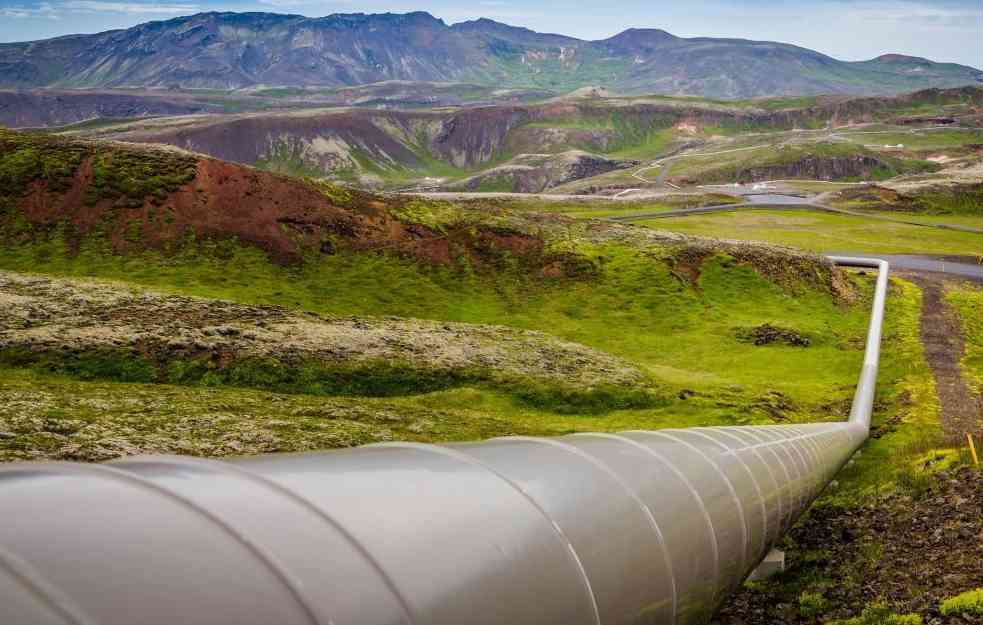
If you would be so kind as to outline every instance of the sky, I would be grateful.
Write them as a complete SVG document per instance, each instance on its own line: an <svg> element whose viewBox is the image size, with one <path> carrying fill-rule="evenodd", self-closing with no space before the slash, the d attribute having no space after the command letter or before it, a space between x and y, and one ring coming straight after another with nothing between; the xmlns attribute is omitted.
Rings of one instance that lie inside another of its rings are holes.
<svg viewBox="0 0 983 625"><path fill-rule="evenodd" d="M631 27L661 28L679 36L733 37L788 42L816 50L843 60L864 60L886 53L902 53L983 68L983 0L607 0L599 3L576 0L411 0L181 0L0 0L0 42L34 40L67 34L91 33L204 11L263 11L318 16L335 13L427 11L449 23L484 17L542 32L554 32L586 39L603 39Z"/></svg>

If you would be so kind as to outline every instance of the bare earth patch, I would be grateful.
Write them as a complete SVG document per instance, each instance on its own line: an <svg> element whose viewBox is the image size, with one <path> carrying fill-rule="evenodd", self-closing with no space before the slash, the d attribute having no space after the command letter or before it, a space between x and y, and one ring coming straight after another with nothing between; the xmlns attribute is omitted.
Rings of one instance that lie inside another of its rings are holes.
<svg viewBox="0 0 983 625"><path fill-rule="evenodd" d="M939 613L940 601L983 585L983 472L966 467L940 473L931 491L918 499L899 493L854 508L824 507L817 508L786 537L787 570L782 576L746 587L727 602L712 622L716 625L816 625L859 615L864 607L885 602L894 612L919 614L926 625L966 625L979 623L978 617ZM809 606L802 596L814 598Z"/></svg>

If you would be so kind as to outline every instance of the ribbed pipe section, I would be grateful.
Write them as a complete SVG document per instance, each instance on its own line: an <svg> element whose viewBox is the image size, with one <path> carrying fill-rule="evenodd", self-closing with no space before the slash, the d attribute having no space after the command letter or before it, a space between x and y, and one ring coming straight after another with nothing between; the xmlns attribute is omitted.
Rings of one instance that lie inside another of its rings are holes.
<svg viewBox="0 0 983 625"><path fill-rule="evenodd" d="M550 439L515 437L452 445L393 443L324 453L251 457L225 462L177 457L136 457L101 466L59 463L0 466L0 621L6 625L62 624L365 625L594 625L699 623L744 579L867 437L870 404L845 422L782 426L697 428L573 435ZM866 362L854 405L872 400L871 363ZM886 267L882 267L878 290L886 286Z"/></svg>

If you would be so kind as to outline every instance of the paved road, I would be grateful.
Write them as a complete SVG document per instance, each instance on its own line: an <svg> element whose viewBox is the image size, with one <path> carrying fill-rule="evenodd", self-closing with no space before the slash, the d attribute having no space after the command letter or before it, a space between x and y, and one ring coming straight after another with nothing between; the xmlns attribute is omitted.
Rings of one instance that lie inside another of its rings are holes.
<svg viewBox="0 0 983 625"><path fill-rule="evenodd" d="M842 209L838 209L815 203L811 198L771 194L773 195L749 195L744 203L711 206L643 214L610 217L609 220L622 222L673 217L740 210L796 209L807 210L817 210L867 218L879 219L912 225L964 231L983 234L983 229L945 224L931 224L884 217ZM873 257L886 260L897 270L943 274L983 282L983 263L971 257L950 257L926 255L880 254L861 252L825 251L824 255Z"/></svg>
<svg viewBox="0 0 983 625"><path fill-rule="evenodd" d="M917 273L924 272L966 278L976 282L983 282L983 264L976 263L972 257L950 257L930 255L915 255L875 254L864 252L847 252L832 251L823 253L827 255L844 256L859 256L882 259L890 263L892 270L910 271Z"/></svg>

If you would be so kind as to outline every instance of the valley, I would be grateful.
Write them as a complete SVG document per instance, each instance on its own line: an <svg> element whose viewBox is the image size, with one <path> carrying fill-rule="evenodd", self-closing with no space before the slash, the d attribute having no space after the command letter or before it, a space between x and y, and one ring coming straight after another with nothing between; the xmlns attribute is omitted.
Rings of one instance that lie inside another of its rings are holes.
<svg viewBox="0 0 983 625"><path fill-rule="evenodd" d="M385 401L424 410L430 405L510 431L572 431L688 423L761 423L842 418L849 403L871 285L867 279L835 270L819 257L785 248L687 237L673 233L496 205L378 196L322 182L294 179L158 148L91 143L7 133L1 269L10 272L3 296L17 306L4 320L4 364L15 387L40 376L53 394L91 389L102 399L118 384L186 384L206 394L253 388L277 394L264 397L322 394L353 407ZM891 420L909 411L906 398L930 385L927 369L909 370L907 366L887 375L878 419ZM918 289L901 281L891 302L896 349L917 350ZM310 354L285 339L297 323L312 328L345 328L352 341L363 326L367 342ZM151 187L98 188L91 170L98 160L119 179L135 166L174 172ZM1 429L13 433L0 442L11 454L60 453L32 443L39 431L8 423ZM547 370L518 369L514 378L506 376L509 360L529 357L537 340L551 356L532 359ZM776 323L807 346L753 339ZM373 358L401 353L413 366L371 371ZM159 311L144 328L139 310L181 311L171 321ZM514 353L500 352L507 336L524 337ZM283 372L282 379L249 365L258 359ZM78 278L126 281L121 286L77 283ZM355 373L381 386L349 388ZM580 385L569 376L579 367L591 381ZM821 376L811 366L817 357L831 364ZM432 350L440 344L457 356L448 361ZM173 362L186 362L187 373L175 373ZM58 301L74 302L71 317ZM60 158L74 149L76 157L65 164ZM41 272L59 280L24 277Z"/></svg>
<svg viewBox="0 0 983 625"><path fill-rule="evenodd" d="M109 60L96 72L87 56L51 52L54 43L0 45L0 116L0 200L0 462L65 460L100 463L149 453L225 458L396 442L429 443L670 428L831 423L848 419L862 362L876 278L869 271L837 268L825 255L884 256L892 262L870 439L779 545L790 555L784 574L744 584L713 616L712 624L967 625L976 615L943 607L983 586L978 545L982 491L965 443L967 433L983 434L983 92L974 69L894 56L848 64L784 44L679 38L660 31L628 31L601 43L536 33L485 20L448 26L426 15L331 17L313 26L298 16L205 14L179 19L182 37L212 45L229 19L244 33L261 25L271 36L245 66L229 41L211 51L232 70L219 82L167 34L174 22L94 36L109 48L151 41L184 60L180 76L150 64ZM364 49L352 33L398 19L403 38L384 42L392 55L431 46L434 58L379 56L365 67L348 58L310 74L307 45L278 57L276 38L315 41L331 29L340 49ZM764 64L747 49L768 50L774 85L757 71L747 80L712 88L682 60L723 54ZM803 63L794 81L780 80L788 59ZM41 63L57 55L75 78ZM649 64L656 51L668 69Z"/></svg>

